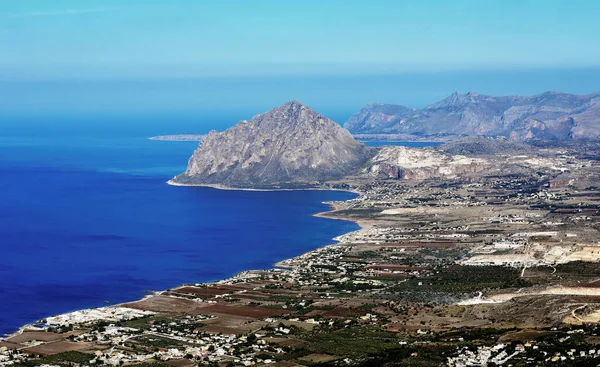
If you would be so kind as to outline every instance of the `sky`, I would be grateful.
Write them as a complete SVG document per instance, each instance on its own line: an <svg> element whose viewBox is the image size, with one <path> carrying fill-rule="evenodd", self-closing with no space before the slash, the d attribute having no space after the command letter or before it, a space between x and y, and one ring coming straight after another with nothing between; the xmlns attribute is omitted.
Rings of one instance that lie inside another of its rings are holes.
<svg viewBox="0 0 600 367"><path fill-rule="evenodd" d="M600 2L593 0L451 0L222 0L218 1L190 0L155 1L151 0L0 0L0 45L4 51L0 60L1 78L118 77L158 77L234 75L265 75L315 73L376 73L506 68L568 68L600 66L600 49L598 45Z"/></svg>
<svg viewBox="0 0 600 367"><path fill-rule="evenodd" d="M422 107L457 91L473 91L492 95L533 94L554 90L576 93L590 93L600 89L600 0L278 0L51 0L0 0L0 114L23 112L99 112L133 110L155 111L244 110L245 118L293 98L342 118L369 102L383 102Z"/></svg>

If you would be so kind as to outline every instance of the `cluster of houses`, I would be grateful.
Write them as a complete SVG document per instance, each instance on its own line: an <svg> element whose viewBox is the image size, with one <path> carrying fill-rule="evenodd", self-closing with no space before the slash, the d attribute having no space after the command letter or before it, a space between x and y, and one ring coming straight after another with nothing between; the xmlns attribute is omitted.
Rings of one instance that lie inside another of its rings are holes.
<svg viewBox="0 0 600 367"><path fill-rule="evenodd" d="M0 349L0 367L5 367L19 364L27 360L28 356L26 354L16 351L10 349L3 345Z"/></svg>
<svg viewBox="0 0 600 367"><path fill-rule="evenodd" d="M497 344L493 346L480 346L474 351L466 347L459 348L454 356L447 358L447 365L455 367L498 365L513 365L518 362L519 365L526 364L534 366L542 364L556 363L558 366L562 363L573 363L588 361L591 359L595 360L600 358L600 350L592 349L584 349L570 348L564 351L551 351L549 346L545 345L538 345L532 342L521 344Z"/></svg>
<svg viewBox="0 0 600 367"><path fill-rule="evenodd" d="M152 321L148 322L151 327L142 329L111 324L100 327L96 324L88 326L91 330L68 338L72 342L85 343L94 342L94 349L89 365L100 364L118 366L127 363L137 363L151 361L165 361L186 359L190 361L219 362L232 362L247 366L274 363L271 359L261 357L266 351L271 354L284 353L283 349L272 345L266 341L267 333L258 331L247 335L235 335L199 333L196 329L185 328L199 321L206 320L214 316L200 315L195 317L178 320L154 326ZM33 357L32 355L0 347L0 367L18 365ZM56 326L67 326L66 321L79 319L81 312L74 318L63 315L50 319L59 322ZM271 334L276 335L284 335L290 333L290 329L283 327L275 327ZM175 342L171 345L152 347L152 342L157 340ZM141 348L132 347L136 340L141 342Z"/></svg>

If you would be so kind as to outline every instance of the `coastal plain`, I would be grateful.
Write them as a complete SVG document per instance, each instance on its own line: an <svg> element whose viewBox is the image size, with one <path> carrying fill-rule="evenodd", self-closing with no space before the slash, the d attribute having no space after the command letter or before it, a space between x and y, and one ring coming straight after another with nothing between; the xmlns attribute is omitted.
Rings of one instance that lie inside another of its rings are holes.
<svg viewBox="0 0 600 367"><path fill-rule="evenodd" d="M432 148L387 147L380 149L369 167L343 179L325 182L316 188L360 192L358 198L330 203L332 211L317 215L359 223L361 229L336 238L337 242L276 264L273 269L251 270L215 283L188 284L159 292L136 302L45 318L0 342L0 365L149 365L190 366L199 364L300 366L333 365L465 366L470 365L596 365L600 355L597 322L600 318L600 196L597 185L600 180L600 150L595 143L517 147L501 142L506 149L487 151L488 139L467 139Z"/></svg>

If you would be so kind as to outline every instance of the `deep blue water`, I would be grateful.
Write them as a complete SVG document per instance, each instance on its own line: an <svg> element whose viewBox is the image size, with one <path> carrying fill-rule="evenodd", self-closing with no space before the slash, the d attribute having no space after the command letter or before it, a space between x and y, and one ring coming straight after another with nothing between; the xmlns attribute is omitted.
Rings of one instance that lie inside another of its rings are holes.
<svg viewBox="0 0 600 367"><path fill-rule="evenodd" d="M357 228L354 223L317 218L310 215L328 208L321 201L353 198L352 193L315 191L263 192L223 191L207 188L171 187L164 182L184 169L196 143L149 141L145 136L182 131L170 124L167 130L143 128L108 128L54 131L52 123L33 129L21 125L0 136L0 334L12 332L22 325L53 314L140 298L149 290L165 289L182 283L217 280L246 269L269 268L275 262L333 242L333 237Z"/></svg>

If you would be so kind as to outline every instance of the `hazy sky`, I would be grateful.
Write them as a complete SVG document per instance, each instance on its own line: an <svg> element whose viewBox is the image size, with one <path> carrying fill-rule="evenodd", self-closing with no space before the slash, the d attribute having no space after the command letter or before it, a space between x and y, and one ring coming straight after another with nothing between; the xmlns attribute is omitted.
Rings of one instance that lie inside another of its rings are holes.
<svg viewBox="0 0 600 367"><path fill-rule="evenodd" d="M600 90L600 0L167 0L0 0L0 125L16 116L79 115L134 112L150 114L164 112L163 116L182 114L193 118L215 116L232 123L293 99L299 100L341 122L368 102L382 102L421 107L439 100L455 91L502 95L530 95L552 90L584 94ZM216 123L213 118L206 119L206 126Z"/></svg>
<svg viewBox="0 0 600 367"><path fill-rule="evenodd" d="M163 77L225 75L253 75L301 73L377 73L450 70L457 69L572 68L600 66L600 1L506 0L404 0L213 0L22 0L16 1L0 0L0 79L24 79L79 77Z"/></svg>

